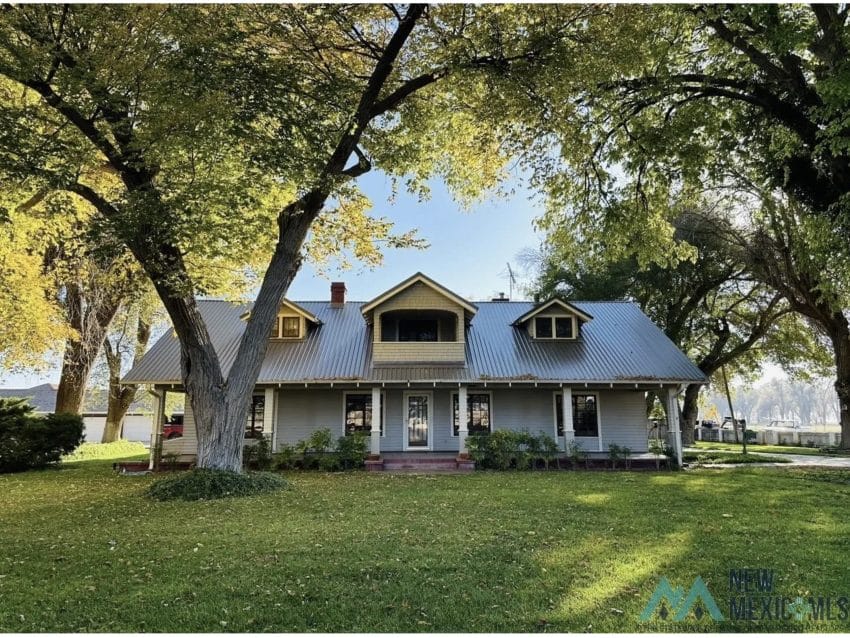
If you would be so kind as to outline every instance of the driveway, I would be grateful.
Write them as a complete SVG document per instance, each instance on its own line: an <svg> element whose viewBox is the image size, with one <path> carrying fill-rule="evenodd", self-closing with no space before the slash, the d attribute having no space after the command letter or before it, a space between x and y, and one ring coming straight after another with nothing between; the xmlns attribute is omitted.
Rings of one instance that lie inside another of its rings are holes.
<svg viewBox="0 0 850 638"><path fill-rule="evenodd" d="M850 469L850 457L842 457L822 455L782 454L758 452L747 452L754 456L779 457L789 459L791 463L774 463L770 462L764 463L736 464L711 464L706 467L742 467L761 466L784 467L805 467L838 468ZM686 448L686 451L693 452L704 452L707 451L699 448Z"/></svg>

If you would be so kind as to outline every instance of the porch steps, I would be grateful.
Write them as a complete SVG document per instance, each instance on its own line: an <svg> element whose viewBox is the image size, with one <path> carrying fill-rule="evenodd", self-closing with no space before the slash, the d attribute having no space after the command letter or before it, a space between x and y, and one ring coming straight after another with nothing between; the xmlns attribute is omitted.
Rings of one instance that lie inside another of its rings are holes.
<svg viewBox="0 0 850 638"><path fill-rule="evenodd" d="M374 471L384 471L406 473L421 473L425 474L438 473L447 473L470 472L474 469L474 463L468 460L459 459L454 456L426 457L418 457L412 456L398 457L388 456L379 460L367 461L367 469Z"/></svg>

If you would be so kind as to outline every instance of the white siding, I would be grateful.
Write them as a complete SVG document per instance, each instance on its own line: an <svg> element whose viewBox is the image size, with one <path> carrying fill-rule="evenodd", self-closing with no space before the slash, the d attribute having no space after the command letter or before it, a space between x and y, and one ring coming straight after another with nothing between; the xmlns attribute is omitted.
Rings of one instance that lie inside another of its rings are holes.
<svg viewBox="0 0 850 638"><path fill-rule="evenodd" d="M197 437L193 411L187 396L184 400L184 409L183 436L179 438L168 440L163 440L162 451L163 455L174 453L182 457L187 456L195 457L197 453Z"/></svg>
<svg viewBox="0 0 850 638"><path fill-rule="evenodd" d="M294 444L309 437L316 430L327 427L338 437L343 433L343 389L281 389L277 396L277 444ZM527 430L534 434L543 432L555 437L554 393L552 389L488 388L492 395L492 419L494 429ZM628 446L634 453L647 451L645 404L643 391L598 391L602 441L602 451L607 451L609 443ZM424 388L433 395L433 422L432 451L457 452L458 438L452 435L451 410L451 394L457 390L449 388ZM387 452L401 451L405 424L405 409L403 403L404 389L384 389L385 407L384 435L381 439L381 450ZM595 438L578 438L585 449L594 452L599 450L599 440ZM468 393L472 394L483 387L470 386ZM369 393L371 388L363 387L357 391Z"/></svg>
<svg viewBox="0 0 850 638"><path fill-rule="evenodd" d="M602 428L602 443L603 451L607 452L609 444L614 443L621 446L627 446L635 453L648 451L647 423L645 393L637 391L606 391L600 393L600 409Z"/></svg>

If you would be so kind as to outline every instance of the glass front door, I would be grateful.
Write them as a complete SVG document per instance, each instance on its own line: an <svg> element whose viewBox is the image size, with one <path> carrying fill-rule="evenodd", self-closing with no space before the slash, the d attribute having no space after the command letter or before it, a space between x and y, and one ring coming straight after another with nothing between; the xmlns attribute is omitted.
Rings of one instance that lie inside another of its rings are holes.
<svg viewBox="0 0 850 638"><path fill-rule="evenodd" d="M429 393L410 393L405 395L406 409L405 448L412 450L420 449L425 450L430 449L430 434L429 430L430 424L431 397Z"/></svg>

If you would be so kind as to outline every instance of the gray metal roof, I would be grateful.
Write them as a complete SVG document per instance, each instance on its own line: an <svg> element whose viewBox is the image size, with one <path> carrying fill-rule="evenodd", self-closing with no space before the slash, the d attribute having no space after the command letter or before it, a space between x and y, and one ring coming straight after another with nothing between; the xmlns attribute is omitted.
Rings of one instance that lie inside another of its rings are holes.
<svg viewBox="0 0 850 638"><path fill-rule="evenodd" d="M319 318L323 325L311 327L305 340L294 342L271 341L257 383L351 381L473 381L490 380L580 382L663 382L672 383L705 382L705 375L631 302L571 302L594 319L582 325L580 338L574 341L535 341L520 327L511 324L535 306L530 302L478 302L478 312L467 331L466 366L413 365L402 367L371 367L371 331L360 312L364 302L346 302L343 307L332 308L330 303L305 301L298 304ZM250 307L221 301L200 301L199 306L226 374L232 364L244 326L244 320L240 318ZM181 384L179 344L172 331L168 331L124 378L124 382Z"/></svg>

